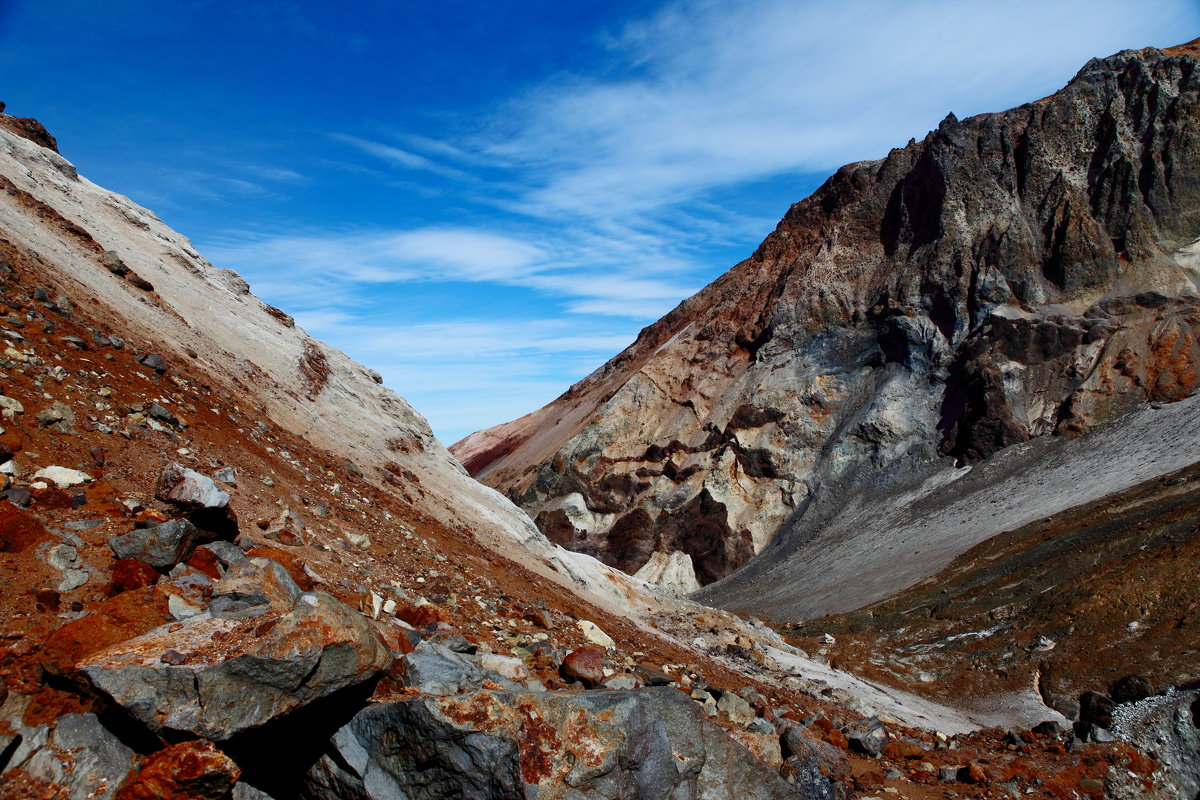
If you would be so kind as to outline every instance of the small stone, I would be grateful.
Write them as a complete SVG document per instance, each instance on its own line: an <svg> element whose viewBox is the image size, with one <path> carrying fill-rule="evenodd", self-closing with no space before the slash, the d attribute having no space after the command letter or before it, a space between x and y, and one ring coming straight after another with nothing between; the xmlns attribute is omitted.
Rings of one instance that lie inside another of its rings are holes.
<svg viewBox="0 0 1200 800"><path fill-rule="evenodd" d="M224 467L213 473L213 479L230 486L237 486L237 480L235 470L231 467Z"/></svg>
<svg viewBox="0 0 1200 800"><path fill-rule="evenodd" d="M611 649L615 647L615 642L602 630L595 623L588 620L577 620L577 624L584 636L588 641L607 649Z"/></svg>
<svg viewBox="0 0 1200 800"><path fill-rule="evenodd" d="M145 354L137 358L139 363L151 369L159 375L163 374L167 369L167 363L160 355L154 354Z"/></svg>
<svg viewBox="0 0 1200 800"><path fill-rule="evenodd" d="M616 690L630 690L639 688L640 685L638 681L633 675L622 673L613 676L604 680L603 684L606 688Z"/></svg>
<svg viewBox="0 0 1200 800"><path fill-rule="evenodd" d="M86 473L80 471L57 466L50 466L40 470L32 476L34 480L45 480L53 483L59 488L67 488L92 481L92 477Z"/></svg>
<svg viewBox="0 0 1200 800"><path fill-rule="evenodd" d="M1084 778L1079 781L1079 787L1081 791L1091 794L1096 793L1104 792L1104 784L1101 780L1090 778Z"/></svg>
<svg viewBox="0 0 1200 800"><path fill-rule="evenodd" d="M24 413L24 408L22 403L10 397L0 395L0 415L7 419L14 419L16 415Z"/></svg>
<svg viewBox="0 0 1200 800"><path fill-rule="evenodd" d="M176 666L186 663L188 659L185 655L173 649L168 649L160 658L161 663Z"/></svg>
<svg viewBox="0 0 1200 800"><path fill-rule="evenodd" d="M35 418L41 427L48 427L63 433L73 433L76 420L75 414L71 407L60 401L56 401L49 406L36 414Z"/></svg>
<svg viewBox="0 0 1200 800"><path fill-rule="evenodd" d="M175 415L167 409L156 403L150 403L146 409L146 413L152 418L169 425L174 426L179 426L179 421Z"/></svg>
<svg viewBox="0 0 1200 800"><path fill-rule="evenodd" d="M878 757L890 738L887 729L876 716L850 724L846 735L852 749L872 757Z"/></svg>
<svg viewBox="0 0 1200 800"><path fill-rule="evenodd" d="M972 761L958 771L957 778L960 782L971 784L979 784L987 782L987 776L981 765Z"/></svg>
<svg viewBox="0 0 1200 800"><path fill-rule="evenodd" d="M101 262L112 274L122 277L129 273L129 269L115 252L111 251L105 251L101 257Z"/></svg>
<svg viewBox="0 0 1200 800"><path fill-rule="evenodd" d="M940 782L956 782L960 768L955 766L941 766L938 771L938 778Z"/></svg>
<svg viewBox="0 0 1200 800"><path fill-rule="evenodd" d="M217 488L212 479L176 463L169 463L160 476L155 488L155 497L160 500L174 503L189 510L226 508L230 498L229 494Z"/></svg>
<svg viewBox="0 0 1200 800"><path fill-rule="evenodd" d="M754 711L747 702L735 694L728 692L721 696L717 703L717 710L726 715L732 725L742 728L748 728L755 718Z"/></svg>
<svg viewBox="0 0 1200 800"><path fill-rule="evenodd" d="M592 646L585 646L568 654L564 659L559 671L564 680L568 682L580 681L586 688L595 688L604 680L604 651Z"/></svg>

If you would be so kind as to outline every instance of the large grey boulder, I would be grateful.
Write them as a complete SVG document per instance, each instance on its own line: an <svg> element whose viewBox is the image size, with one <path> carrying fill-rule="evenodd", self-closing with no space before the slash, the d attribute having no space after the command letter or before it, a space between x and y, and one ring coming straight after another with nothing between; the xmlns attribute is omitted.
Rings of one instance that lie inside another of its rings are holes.
<svg viewBox="0 0 1200 800"><path fill-rule="evenodd" d="M631 691L526 693L483 691L452 697L420 698L366 708L334 735L324 756L311 768L301 796L310 800L409 798L415 800L452 797L476 800L531 797L600 800L604 798L668 798L680 800L800 798L782 778L730 738L721 727L704 719L696 704L675 689L657 688Z"/></svg>
<svg viewBox="0 0 1200 800"><path fill-rule="evenodd" d="M200 532L194 524L186 519L176 519L152 527L134 530L109 540L109 546L118 559L134 558L158 569L167 569L189 558L194 551Z"/></svg>
<svg viewBox="0 0 1200 800"><path fill-rule="evenodd" d="M54 726L20 727L7 745L17 742L5 767L4 780L0 795L17 797L23 789L49 784L61 788L62 794L54 795L69 800L110 800L135 763L136 757L133 751L102 725L96 714L66 714L55 721Z"/></svg>
<svg viewBox="0 0 1200 800"><path fill-rule="evenodd" d="M184 731L220 742L244 730L254 728L321 697L380 675L391 664L391 656L365 617L325 593L303 593L289 611L248 618L202 614L185 620L181 626L166 625L88 656L76 667L90 682L154 731Z"/></svg>

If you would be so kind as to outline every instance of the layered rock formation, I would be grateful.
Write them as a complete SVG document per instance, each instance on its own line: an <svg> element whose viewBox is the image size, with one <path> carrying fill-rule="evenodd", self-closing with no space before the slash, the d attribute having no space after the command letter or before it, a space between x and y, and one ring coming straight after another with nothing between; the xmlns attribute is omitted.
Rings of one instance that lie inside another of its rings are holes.
<svg viewBox="0 0 1200 800"><path fill-rule="evenodd" d="M687 552L701 584L729 576L775 539L799 569L815 535L860 489L908 486L934 474L942 484L1008 446L1042 437L1083 435L1144 404L1179 401L1196 390L1200 307L1200 48L1194 43L1171 50L1142 49L1092 61L1058 94L1019 108L960 121L950 115L937 130L880 160L847 165L789 212L753 255L640 334L634 344L548 406L521 419L472 435L451 448L473 475L520 502L550 539L633 573L656 553ZM779 606L754 600L762 584L737 594L737 577L703 596L771 613ZM798 616L850 607L835 601L789 609ZM886 518L859 525L867 540L886 536ZM943 552L918 568L928 575L952 554ZM787 590L803 596L799 580Z"/></svg>

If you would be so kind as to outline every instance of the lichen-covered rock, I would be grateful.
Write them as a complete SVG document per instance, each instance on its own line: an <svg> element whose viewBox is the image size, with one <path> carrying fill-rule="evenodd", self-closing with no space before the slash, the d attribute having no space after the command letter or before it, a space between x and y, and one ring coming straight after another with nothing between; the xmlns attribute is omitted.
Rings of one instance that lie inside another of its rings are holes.
<svg viewBox="0 0 1200 800"><path fill-rule="evenodd" d="M303 796L315 800L407 798L419 800L447 797L496 798L664 798L691 800L726 798L801 798L777 773L733 741L719 726L703 718L696 704L676 690L663 688L628 691L535 693L480 692L454 697L416 699L366 708L333 736L327 752L309 772Z"/></svg>
<svg viewBox="0 0 1200 800"><path fill-rule="evenodd" d="M377 637L367 619L327 594L315 592L301 595L289 612L246 619L197 615L178 624L163 626L85 657L75 668L94 685L152 730L184 731L220 742L244 730L258 727L289 711L344 688L379 676L391 663L390 653Z"/></svg>
<svg viewBox="0 0 1200 800"><path fill-rule="evenodd" d="M497 672L482 667L474 657L456 652L434 642L426 640L419 643L413 651L401 656L396 669L405 686L425 694L436 695L452 695L481 688L486 680L508 688L517 689L521 688Z"/></svg>
<svg viewBox="0 0 1200 800"><path fill-rule="evenodd" d="M241 771L233 761L209 742L193 740L179 743L147 756L120 788L114 800L220 800L228 796Z"/></svg>
<svg viewBox="0 0 1200 800"><path fill-rule="evenodd" d="M271 559L257 557L242 559L231 564L215 586L208 610L214 614L229 614L247 611L285 611L291 608L301 593L299 586L283 566Z"/></svg>

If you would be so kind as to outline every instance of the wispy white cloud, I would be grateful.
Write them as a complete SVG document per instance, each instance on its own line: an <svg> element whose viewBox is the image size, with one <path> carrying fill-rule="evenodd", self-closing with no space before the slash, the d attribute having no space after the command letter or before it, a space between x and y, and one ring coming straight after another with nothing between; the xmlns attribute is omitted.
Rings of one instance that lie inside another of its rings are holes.
<svg viewBox="0 0 1200 800"><path fill-rule="evenodd" d="M1153 41L1166 31L1194 29L1200 13L1193 0L1020 0L1001 4L959 0L861 0L836 4L806 0L747 0L738 3L686 0L630 25L610 42L618 79L565 76L534 88L504 108L482 147L528 171L531 183L511 208L549 217L567 212L592 216L626 215L678 204L714 187L788 172L832 170L844 162L879 157L911 136L920 137L948 112L967 114L1000 109L1054 90L1088 58Z"/></svg>
<svg viewBox="0 0 1200 800"><path fill-rule="evenodd" d="M456 180L466 180L470 178L469 174L461 170L446 166L421 155L384 143L342 133L331 133L330 137L395 166L411 170L421 170Z"/></svg>
<svg viewBox="0 0 1200 800"><path fill-rule="evenodd" d="M397 131L375 126L367 134L330 133L342 149L326 164L413 193L454 201L419 222L369 229L230 236L205 248L217 262L243 271L262 295L294 312L302 325L381 371L390 385L413 400L446 439L529 412L631 341L638 328L668 311L730 263L712 264L713 252L734 246L745 256L802 192L786 198L770 219L738 212L716 198L788 176L805 181L852 161L878 157L933 128L949 111L963 116L1017 105L1055 91L1088 59L1132 46L1175 44L1161 37L1200 28L1200 7L1192 0L913 0L901 4L887 0L677 0L611 34L606 41L609 61L585 75L558 74L526 88L489 111L472 134L449 137L434 131ZM385 311L388 298L466 282L477 286L465 308L443 307L407 320ZM518 306L499 307L479 298L492 288L519 295ZM244 170L241 175L263 181L288 179Z"/></svg>

